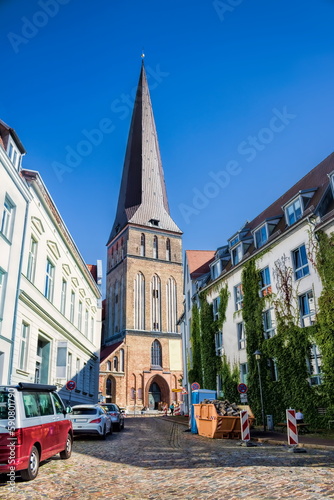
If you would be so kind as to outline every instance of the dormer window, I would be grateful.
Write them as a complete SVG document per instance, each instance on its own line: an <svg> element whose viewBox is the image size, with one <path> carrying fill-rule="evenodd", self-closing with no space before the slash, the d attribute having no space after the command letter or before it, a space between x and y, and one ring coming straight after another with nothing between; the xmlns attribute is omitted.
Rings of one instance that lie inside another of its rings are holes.
<svg viewBox="0 0 334 500"><path fill-rule="evenodd" d="M256 249L261 247L267 242L268 238L268 233L266 224L261 227L254 233Z"/></svg>
<svg viewBox="0 0 334 500"><path fill-rule="evenodd" d="M19 161L21 157L20 153L19 152L13 142L10 140L9 142L8 149L7 153L9 158L12 162L15 168L18 168L19 166Z"/></svg>
<svg viewBox="0 0 334 500"><path fill-rule="evenodd" d="M301 204L299 196L296 200L294 200L291 204L286 207L286 213L287 221L289 226L293 224L302 217L302 209Z"/></svg>
<svg viewBox="0 0 334 500"><path fill-rule="evenodd" d="M307 207L311 198L312 198L315 192L315 189L311 189L305 190L299 192L298 196L291 201L283 207L285 211L286 223L290 226L302 218L303 214Z"/></svg>
<svg viewBox="0 0 334 500"><path fill-rule="evenodd" d="M218 278L221 273L221 261L219 260L215 262L211 265L211 278L214 280Z"/></svg>
<svg viewBox="0 0 334 500"><path fill-rule="evenodd" d="M152 224L151 225L158 227L159 225L159 220L155 219L150 219L150 221L148 221Z"/></svg>
<svg viewBox="0 0 334 500"><path fill-rule="evenodd" d="M232 250L232 259L233 265L237 265L242 259L243 257L243 250L241 242L239 245L238 245L233 249Z"/></svg>

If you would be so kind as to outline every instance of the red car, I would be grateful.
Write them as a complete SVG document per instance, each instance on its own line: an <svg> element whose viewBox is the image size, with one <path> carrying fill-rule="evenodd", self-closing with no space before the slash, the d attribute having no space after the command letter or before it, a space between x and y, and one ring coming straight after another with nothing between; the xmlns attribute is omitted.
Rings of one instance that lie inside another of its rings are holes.
<svg viewBox="0 0 334 500"><path fill-rule="evenodd" d="M8 475L7 481L15 481L15 472L19 470L23 480L32 480L37 476L40 462L58 453L62 459L67 459L71 456L73 437L72 423L67 414L65 406L56 391L56 386L26 383L20 383L16 386L0 386L0 472Z"/></svg>

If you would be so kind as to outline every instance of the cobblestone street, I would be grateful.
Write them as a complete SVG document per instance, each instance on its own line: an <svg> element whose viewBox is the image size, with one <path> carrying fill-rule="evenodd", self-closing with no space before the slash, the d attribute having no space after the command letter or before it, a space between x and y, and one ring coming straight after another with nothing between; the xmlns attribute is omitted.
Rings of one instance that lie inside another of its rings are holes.
<svg viewBox="0 0 334 500"><path fill-rule="evenodd" d="M138 418L127 418L125 429L120 433L115 432L104 441L89 437L75 438L72 457L67 461L60 460L58 456L45 462L41 465L38 477L32 482L23 482L18 478L16 492L10 492L5 482L6 478L1 476L0 499L30 500L49 499L55 500L66 499L72 500L105 499L119 500L134 499L139 500L202 499L227 500L247 498L247 500L262 499L268 500L285 498L316 499L334 498L334 450L308 449L306 453L291 453L286 446L263 444L253 447L241 447L239 441L207 439L184 431L185 427L163 418Z"/></svg>

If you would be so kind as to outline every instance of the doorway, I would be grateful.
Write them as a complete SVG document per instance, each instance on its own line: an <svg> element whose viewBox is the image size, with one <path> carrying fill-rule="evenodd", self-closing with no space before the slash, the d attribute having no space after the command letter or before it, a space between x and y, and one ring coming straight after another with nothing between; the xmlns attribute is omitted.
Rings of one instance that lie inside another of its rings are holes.
<svg viewBox="0 0 334 500"><path fill-rule="evenodd" d="M158 410L159 402L161 402L161 391L159 385L155 382L154 382L150 385L149 392L149 409L154 410Z"/></svg>

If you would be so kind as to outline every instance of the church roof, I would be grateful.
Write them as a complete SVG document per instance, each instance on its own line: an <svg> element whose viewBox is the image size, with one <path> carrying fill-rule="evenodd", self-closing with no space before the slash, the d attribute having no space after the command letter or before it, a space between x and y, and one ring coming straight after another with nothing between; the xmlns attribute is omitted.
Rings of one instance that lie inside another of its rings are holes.
<svg viewBox="0 0 334 500"><path fill-rule="evenodd" d="M144 64L142 64L131 122L120 190L115 221L108 242L112 240L128 223L181 233L181 231L170 216L168 201L155 123Z"/></svg>

